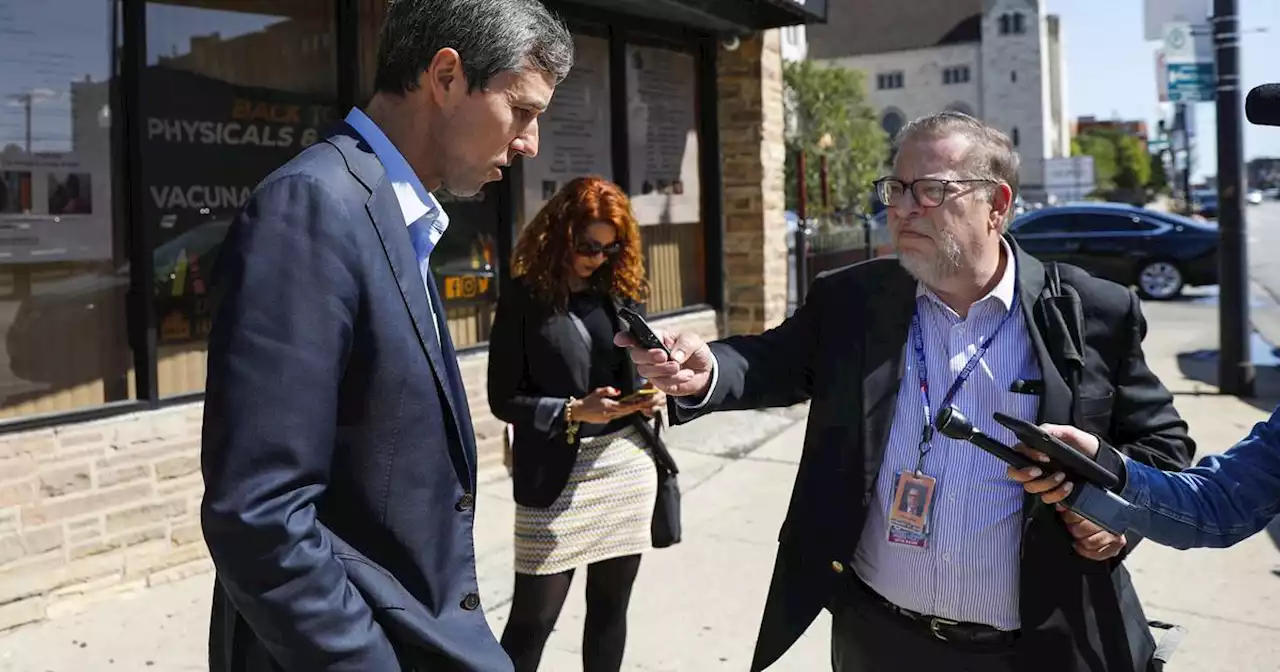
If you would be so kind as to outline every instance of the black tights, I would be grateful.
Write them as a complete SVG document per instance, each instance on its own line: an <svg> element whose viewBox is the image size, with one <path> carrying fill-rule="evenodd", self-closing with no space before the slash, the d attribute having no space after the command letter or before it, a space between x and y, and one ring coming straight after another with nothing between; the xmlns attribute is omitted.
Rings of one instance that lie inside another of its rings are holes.
<svg viewBox="0 0 1280 672"><path fill-rule="evenodd" d="M626 615L632 588L641 560L640 554L598 562L588 566L586 592L587 609L583 637L583 672L616 672L621 668L626 637ZM513 600L508 622L502 635L501 644L512 660L516 672L536 672L547 640L557 620L571 585L574 569L559 574L539 576L516 573Z"/></svg>

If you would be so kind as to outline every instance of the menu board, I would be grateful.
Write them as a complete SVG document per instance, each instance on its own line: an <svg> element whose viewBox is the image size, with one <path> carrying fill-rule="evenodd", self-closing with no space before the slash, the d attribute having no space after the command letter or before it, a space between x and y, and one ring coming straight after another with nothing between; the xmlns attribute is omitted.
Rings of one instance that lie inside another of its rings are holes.
<svg viewBox="0 0 1280 672"><path fill-rule="evenodd" d="M698 143L696 111L696 62L692 54L659 48L628 45L626 53L630 171L632 204L640 224L691 223L700 220Z"/></svg>
<svg viewBox="0 0 1280 672"><path fill-rule="evenodd" d="M546 202L568 181L580 176L595 175L612 180L609 66L609 49L607 39L575 35L575 64L566 79L557 86L549 109L539 120L539 152L536 158L523 162L523 222L530 222Z"/></svg>

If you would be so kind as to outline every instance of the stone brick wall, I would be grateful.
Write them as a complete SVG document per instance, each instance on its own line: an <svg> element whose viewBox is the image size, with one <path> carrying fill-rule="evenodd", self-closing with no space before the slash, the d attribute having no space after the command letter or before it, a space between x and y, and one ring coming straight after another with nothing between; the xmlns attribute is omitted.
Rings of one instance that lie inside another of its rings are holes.
<svg viewBox="0 0 1280 672"><path fill-rule="evenodd" d="M983 19L983 111L985 121L1017 138L1017 151L1021 158L1020 183L1021 193L1029 200L1040 200L1043 196L1045 158L1050 155L1052 121L1049 117L1049 95L1045 51L1047 47L1047 26L1041 15L1039 0L992 0ZM1024 16L1026 32L1022 34L999 35L999 19L1002 14L1020 11Z"/></svg>
<svg viewBox="0 0 1280 672"><path fill-rule="evenodd" d="M200 404L20 434L0 439L0 629L75 611L85 604L116 594L178 579L210 569L198 522L201 485L199 459Z"/></svg>
<svg viewBox="0 0 1280 672"><path fill-rule="evenodd" d="M786 316L788 272L784 193L785 153L782 63L780 36L776 29L742 39L736 51L718 51L719 111L725 218L725 272L728 334L757 333L779 324Z"/></svg>
<svg viewBox="0 0 1280 672"><path fill-rule="evenodd" d="M0 630L75 612L94 602L212 570L198 521L202 489L199 459L203 404L194 404L0 437ZM500 466L502 422L490 415L485 390L487 353L464 354L460 361L476 431L481 469ZM717 337L716 314L709 310L654 321L656 325L695 331L708 340Z"/></svg>
<svg viewBox="0 0 1280 672"><path fill-rule="evenodd" d="M980 44L975 42L836 58L823 62L862 71L866 77L868 101L882 119L887 112L897 111L907 123L916 118L948 109L955 109L981 116L981 63ZM946 69L966 65L970 68L970 81L958 84L945 84L944 74ZM896 89L877 89L877 74L903 72L903 87Z"/></svg>

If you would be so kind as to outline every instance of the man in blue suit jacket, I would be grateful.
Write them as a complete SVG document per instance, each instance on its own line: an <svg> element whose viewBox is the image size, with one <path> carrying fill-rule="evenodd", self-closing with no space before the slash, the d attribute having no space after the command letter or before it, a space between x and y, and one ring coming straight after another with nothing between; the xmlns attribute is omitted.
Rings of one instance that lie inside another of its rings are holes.
<svg viewBox="0 0 1280 672"><path fill-rule="evenodd" d="M438 293L428 269L429 253L447 226L447 216L431 192L440 187L462 196L475 194L518 155L537 154L537 119L573 62L572 42L567 29L536 0L393 0L381 36L374 98L332 134L265 178L231 228L213 274L217 307L210 341L202 459L206 490L202 511L203 530L217 571L209 650L211 672L275 671L511 670L511 665L485 620L478 595L473 542L476 455L469 411Z"/></svg>

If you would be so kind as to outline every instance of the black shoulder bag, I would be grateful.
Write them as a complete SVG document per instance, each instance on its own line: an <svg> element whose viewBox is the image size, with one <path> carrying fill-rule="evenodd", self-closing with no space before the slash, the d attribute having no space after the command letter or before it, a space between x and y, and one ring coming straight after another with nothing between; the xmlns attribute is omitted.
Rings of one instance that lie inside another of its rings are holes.
<svg viewBox="0 0 1280 672"><path fill-rule="evenodd" d="M1045 337L1047 346L1054 357L1060 372L1065 378L1071 393L1071 423L1078 427L1083 425L1079 412L1078 392L1085 372L1083 326L1084 322L1082 305L1078 294L1074 291L1063 291L1058 263L1052 262L1046 265L1046 282L1044 294L1045 316L1047 331ZM1154 672L1162 671L1187 633L1185 626L1150 619L1147 624L1150 628L1168 631L1157 644L1150 667Z"/></svg>
<svg viewBox="0 0 1280 672"><path fill-rule="evenodd" d="M657 496L651 524L652 545L656 548L665 548L680 542L682 537L681 518L681 494L678 482L678 468L661 438L663 419L662 412L655 414L653 425L653 455L658 476Z"/></svg>

